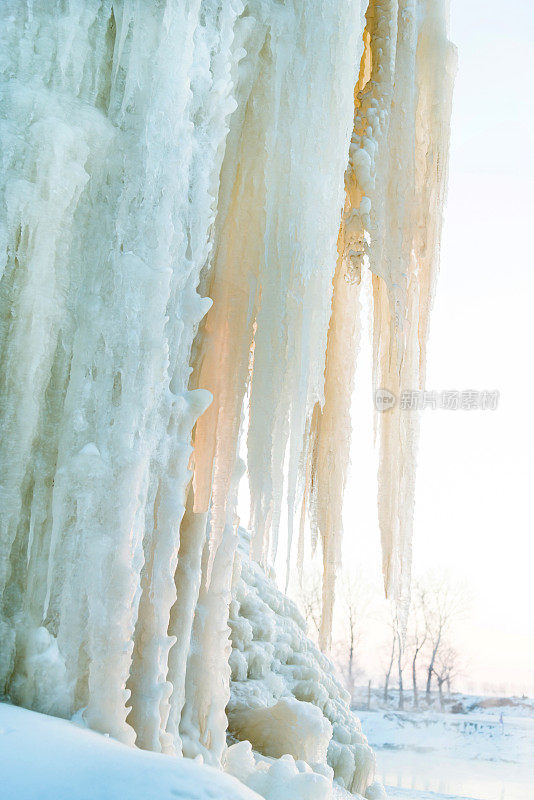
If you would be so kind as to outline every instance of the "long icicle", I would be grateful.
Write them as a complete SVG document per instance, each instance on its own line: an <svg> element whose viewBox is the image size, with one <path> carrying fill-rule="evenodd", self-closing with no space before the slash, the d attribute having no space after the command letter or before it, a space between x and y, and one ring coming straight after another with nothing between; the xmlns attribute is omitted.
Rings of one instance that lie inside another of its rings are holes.
<svg viewBox="0 0 534 800"><path fill-rule="evenodd" d="M321 539L323 559L322 610L319 640L323 650L329 650L333 617L336 575L339 565L341 550L343 497L350 458L351 424L351 405L360 333L360 288L364 254L364 229L361 212L366 206L354 169L350 162L345 175L346 196L338 240L338 259L333 281L332 310L328 334L325 371L325 401L322 410L318 404L310 426L310 447L313 453L309 489L312 493L311 504L314 511L311 525L317 528ZM355 117L360 106L360 96L370 77L370 38L366 30L359 76L355 91Z"/></svg>

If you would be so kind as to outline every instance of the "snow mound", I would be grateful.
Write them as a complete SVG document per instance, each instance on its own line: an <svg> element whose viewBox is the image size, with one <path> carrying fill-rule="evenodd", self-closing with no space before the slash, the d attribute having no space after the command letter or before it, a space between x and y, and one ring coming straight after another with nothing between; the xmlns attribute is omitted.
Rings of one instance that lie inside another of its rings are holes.
<svg viewBox="0 0 534 800"><path fill-rule="evenodd" d="M351 792L364 794L374 775L374 756L361 729L360 721L349 708L349 695L335 677L333 665L306 635L305 621L296 606L249 556L249 534L241 527L239 548L240 570L234 584L229 621L233 649L229 660L232 669L231 694L227 710L230 733L234 740L251 742L253 749L263 756L273 757L290 756L298 762L305 761L322 778L332 774L337 785ZM286 759L278 769L287 770L290 762Z"/></svg>
<svg viewBox="0 0 534 800"><path fill-rule="evenodd" d="M368 787L365 796L366 800L388 800L386 792L384 787L380 782L375 782Z"/></svg>
<svg viewBox="0 0 534 800"><path fill-rule="evenodd" d="M188 759L171 757L126 746L107 736L79 727L71 722L6 704L0 704L0 767L2 800L105 800L238 800L261 800L255 792L239 783L235 778L213 768Z"/></svg>
<svg viewBox="0 0 534 800"><path fill-rule="evenodd" d="M310 766L303 761L296 761L289 753L278 759L262 758L254 755L250 742L242 741L231 746L226 753L226 771L244 783L267 800L325 800L332 798L332 779L331 774L322 775L314 772Z"/></svg>

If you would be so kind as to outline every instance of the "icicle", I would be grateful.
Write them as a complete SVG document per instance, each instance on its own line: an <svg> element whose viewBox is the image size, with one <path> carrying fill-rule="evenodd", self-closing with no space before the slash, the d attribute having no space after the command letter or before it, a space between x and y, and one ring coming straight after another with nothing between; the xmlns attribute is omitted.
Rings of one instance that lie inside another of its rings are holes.
<svg viewBox="0 0 534 800"><path fill-rule="evenodd" d="M423 386L428 313L435 279L444 190L451 81L441 95L444 78L437 65L451 73L451 49L446 37L446 22L440 2L418 3L414 0L380 3L371 1L368 10L359 80L355 92L355 117L346 178L347 196L338 245L339 252L326 357L325 382L325 404L309 427L308 448L313 454L311 479L305 478L313 539L320 533L323 553L323 614L320 635L322 647L328 647L332 615L335 576L340 550L342 499L348 463L348 442L350 438L350 404L358 330L357 284L366 251L369 255L373 278L374 312L374 389L385 388L400 399L403 393ZM405 614L409 595L415 467L419 421L416 412L403 412L398 404L380 416L379 500L378 507L382 539L385 592L392 592ZM304 554L300 543L299 560Z"/></svg>
<svg viewBox="0 0 534 800"><path fill-rule="evenodd" d="M380 276L374 279L376 388L386 388L398 398L395 407L380 414L379 517L383 541L385 586L397 598L402 616L406 617L409 594L415 473L419 420L417 411L402 409L405 394L424 388L424 371L428 316L438 262L438 244L445 187L453 50L446 38L446 23L440 3L432 2L421 9L416 34L415 8L400 8L395 81L396 94L402 95L402 85L406 86L405 97L401 112L391 116L389 139L406 140L403 150L390 151L388 211L389 224L386 230L382 254L383 264L390 264L385 285ZM395 239L397 231L402 231L402 239Z"/></svg>
<svg viewBox="0 0 534 800"><path fill-rule="evenodd" d="M312 526L315 537L319 531L321 537L323 560L322 615L319 636L321 648L329 650L333 615L336 573L339 565L341 551L343 498L350 455L351 423L350 413L360 329L360 313L359 292L364 254L364 231L362 216L365 204L362 200L363 195L353 168L350 163L345 176L346 201L338 239L338 260L333 282L332 310L328 334L324 383L325 401L322 410L317 404L310 431L313 437L310 488L313 510ZM364 49L361 59L360 72L355 91L355 107L357 116L360 105L359 96L370 78L369 36L364 37Z"/></svg>
<svg viewBox="0 0 534 800"><path fill-rule="evenodd" d="M231 648L228 620L234 565L234 557L237 546L237 529L238 521L233 511L236 501L238 484L244 469L244 464L236 457L230 492L228 499L229 512L223 535L216 552L209 578L208 567L210 554L209 535L206 543L202 559L202 580L195 617L186 675L185 698L180 724L180 732L184 754L191 758L201 754L205 762L220 765L226 742L227 719L225 710L230 696L230 672L229 659Z"/></svg>
<svg viewBox="0 0 534 800"><path fill-rule="evenodd" d="M450 109L452 46L447 42L445 11L437 0L422 4L407 0L398 4L371 4L367 15L371 49L371 80L362 97L361 135L353 138L352 161L361 184L371 203L368 216L371 241L369 256L373 272L374 316L374 390L387 389L398 399L395 407L380 414L379 519L382 537L385 591L393 594L405 613L409 595L416 450L419 425L417 412L400 408L403 394L423 387L428 312L437 268L438 245L445 183Z"/></svg>
<svg viewBox="0 0 534 800"><path fill-rule="evenodd" d="M346 158L332 159L333 153L348 146L350 121L353 115L352 94L358 60L360 4L355 2L339 7L321 4L321 26L316 26L317 3L296 4L296 12L288 7L271 21L270 46L273 54L274 108L266 140L266 226L263 257L260 266L261 297L258 310L248 438L248 464L251 498L252 556L265 563L269 551L270 525L279 519L281 497L279 477L288 447L288 530L291 538L300 466L306 462L305 427L316 403L324 401L323 374L339 218ZM287 51L277 43L286 37L306 40L306 49ZM315 54L312 64L304 55L312 50ZM298 104L295 100L295 87L299 85ZM333 30L332 36L324 37L324 30ZM334 72L324 67L335 63ZM288 562L292 559L290 539ZM314 163L312 170L303 166Z"/></svg>
<svg viewBox="0 0 534 800"><path fill-rule="evenodd" d="M178 406L177 421L171 418L168 431L175 446L171 455L168 473L159 483L154 500L153 525L152 535L145 534L145 561L141 578L142 591L135 631L134 657L128 684L131 694L132 711L127 719L137 733L136 745L148 750L173 752L174 741L166 732L173 683L166 678L175 676L168 667L169 651L176 642L176 637L167 634L171 609L178 595L174 578L178 562L177 528L185 510L182 505L188 473L187 467L191 448L189 443L190 433L196 419L209 405L211 398L206 391L198 390L186 395ZM189 414L179 406L189 405Z"/></svg>
<svg viewBox="0 0 534 800"><path fill-rule="evenodd" d="M220 178L220 196L215 235L217 246L204 282L205 288L215 302L198 337L191 385L209 389L215 400L199 421L195 434L194 479L195 513L203 513L210 509L210 538L207 577L209 581L217 549L223 537L227 515L227 503L234 466L243 400L249 379L258 290L258 269L265 226L264 203L265 199L263 144L269 110L269 66L265 51L267 31L262 21L251 16L239 20L235 32L234 95L237 99L237 110L233 116Z"/></svg>
<svg viewBox="0 0 534 800"><path fill-rule="evenodd" d="M169 635L176 639L169 653L168 668L168 679L172 686L167 731L170 738L170 746L166 749L178 753L182 753L182 744L179 731L180 720L185 702L185 688L187 660L189 652L196 606L199 596L202 573L202 556L206 538L207 514L194 514L193 509L193 492L190 488L185 512L180 529L180 543L178 563L175 575L176 601L170 613Z"/></svg>

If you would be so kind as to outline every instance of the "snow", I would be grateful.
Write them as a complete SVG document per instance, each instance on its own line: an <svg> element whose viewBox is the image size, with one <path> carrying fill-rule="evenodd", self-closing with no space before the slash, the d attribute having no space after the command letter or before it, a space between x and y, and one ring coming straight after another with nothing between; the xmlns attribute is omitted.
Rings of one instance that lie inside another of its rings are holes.
<svg viewBox="0 0 534 800"><path fill-rule="evenodd" d="M243 741L229 748L226 758L226 771L237 777L248 786L256 791L267 800L277 800L278 797L307 800L329 800L332 796L332 783L330 777L316 773L304 761L296 761L291 755L287 754L276 760L260 758L256 759L253 754L250 743Z"/></svg>
<svg viewBox="0 0 534 800"><path fill-rule="evenodd" d="M182 759L128 747L111 738L71 722L6 704L0 702L0 767L3 800L97 800L114 800L118 797L134 800L146 800L153 797L159 800L260 800L261 796L267 800L347 800L354 797L338 787L333 789L328 778L313 772L309 766L288 756L278 760L260 759L256 764L249 743L243 742L229 748L225 772L203 764L201 760Z"/></svg>
<svg viewBox="0 0 534 800"><path fill-rule="evenodd" d="M67 721L1 703L0 708L0 769L3 800L115 800L122 797L131 800L146 800L151 797L166 800L259 800L259 796L230 775L188 759L179 759L128 747L110 738Z"/></svg>
<svg viewBox="0 0 534 800"><path fill-rule="evenodd" d="M493 714L483 711L451 714L432 711L418 713L385 711L372 713L360 712L367 734L375 747L401 749L438 750L442 754L480 760L517 762L526 761L534 743L534 713L530 716L516 715L514 708L505 706L497 709ZM503 714L503 724L499 723L501 710Z"/></svg>
<svg viewBox="0 0 534 800"><path fill-rule="evenodd" d="M507 800L529 800L534 794L534 769L532 765L532 753L534 749L534 706L531 700L515 698L483 698L456 694L451 705L457 710L453 713L433 710L413 711L376 710L358 712L377 758L377 774L387 786L388 798L405 797L410 799L453 797L483 800L492 800L497 797Z"/></svg>
<svg viewBox="0 0 534 800"><path fill-rule="evenodd" d="M388 787L388 796L389 800L474 800L474 798L460 797L457 795L444 794L440 793L414 790L415 789L401 789Z"/></svg>

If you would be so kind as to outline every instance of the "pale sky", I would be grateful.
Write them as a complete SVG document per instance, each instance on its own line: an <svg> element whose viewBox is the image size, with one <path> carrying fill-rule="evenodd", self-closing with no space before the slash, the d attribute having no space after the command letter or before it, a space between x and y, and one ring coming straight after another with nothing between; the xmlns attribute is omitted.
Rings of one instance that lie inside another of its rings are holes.
<svg viewBox="0 0 534 800"><path fill-rule="evenodd" d="M532 588L534 561L534 526L532 518L532 495L534 487L534 387L531 351L534 293L531 229L534 225L534 112L532 74L534 51L534 5L528 0L480 3L476 0L452 0L451 37L459 48L459 66L453 106L450 181L443 242L441 274L432 322L428 377L429 386L460 388L498 388L502 394L498 412L432 412L424 415L421 445L415 551L416 565L438 559L459 569L470 581L475 601L472 624L465 624L466 647L470 642L472 668L498 682L526 683L534 690L534 606Z"/></svg>
<svg viewBox="0 0 534 800"><path fill-rule="evenodd" d="M534 527L531 514L534 491L534 387L531 352L534 289L531 233L534 226L534 111L532 75L534 56L534 4L529 0L491 1L451 0L451 38L459 49L459 66L454 95L448 200L446 209L440 275L432 318L428 358L427 389L499 389L501 402L497 411L424 411L418 465L414 543L415 572L442 565L468 583L473 599L472 613L458 632L459 646L473 685L492 685L496 689L534 692ZM370 418L371 408L366 386L360 386L355 405L356 432L352 456L354 465L345 513L346 536L345 559L364 559L365 568L378 580L378 537L375 506L376 463L363 456L372 446ZM365 384L370 373L368 345L364 338L358 380Z"/></svg>

